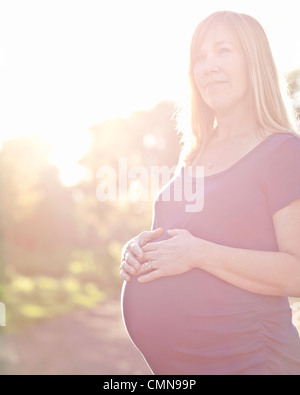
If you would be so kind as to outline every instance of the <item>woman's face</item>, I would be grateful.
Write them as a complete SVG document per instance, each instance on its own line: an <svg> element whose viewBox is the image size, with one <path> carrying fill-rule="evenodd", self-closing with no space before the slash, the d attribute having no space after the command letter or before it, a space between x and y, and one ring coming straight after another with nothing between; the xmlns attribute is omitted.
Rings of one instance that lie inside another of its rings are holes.
<svg viewBox="0 0 300 395"><path fill-rule="evenodd" d="M249 107L249 79L247 66L238 41L230 29L223 24L218 24L206 32L202 41L197 49L194 64L194 77L196 85L205 103L216 112L217 115L227 114L238 107L243 106L248 109Z"/></svg>

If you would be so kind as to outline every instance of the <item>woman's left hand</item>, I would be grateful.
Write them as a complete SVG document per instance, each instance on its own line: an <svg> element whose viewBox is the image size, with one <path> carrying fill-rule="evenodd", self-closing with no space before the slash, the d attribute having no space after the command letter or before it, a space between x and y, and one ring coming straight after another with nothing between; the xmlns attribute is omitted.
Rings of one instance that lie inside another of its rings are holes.
<svg viewBox="0 0 300 395"><path fill-rule="evenodd" d="M189 271L196 267L196 263L201 258L197 244L201 244L202 240L198 239L186 230L175 229L167 231L170 239L154 243L150 243L143 247L145 264L141 265L143 266L142 274L146 271L153 270L149 273L138 278L138 281L142 283L148 282L163 277L179 275Z"/></svg>

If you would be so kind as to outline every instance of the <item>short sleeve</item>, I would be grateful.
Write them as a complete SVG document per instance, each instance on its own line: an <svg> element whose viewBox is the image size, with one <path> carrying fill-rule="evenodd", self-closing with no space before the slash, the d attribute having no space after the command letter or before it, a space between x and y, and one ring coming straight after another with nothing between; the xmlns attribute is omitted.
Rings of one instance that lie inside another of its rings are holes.
<svg viewBox="0 0 300 395"><path fill-rule="evenodd" d="M267 176L266 184L267 188L267 199L271 214L272 214L296 200L300 198L300 138L293 136L286 136L285 140L278 145L272 153L270 158L266 176Z"/></svg>

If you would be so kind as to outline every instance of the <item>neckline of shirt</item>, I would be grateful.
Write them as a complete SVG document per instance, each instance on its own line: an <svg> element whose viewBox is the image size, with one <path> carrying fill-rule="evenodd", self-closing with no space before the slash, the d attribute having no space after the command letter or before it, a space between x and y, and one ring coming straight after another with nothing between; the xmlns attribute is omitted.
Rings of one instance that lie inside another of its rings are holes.
<svg viewBox="0 0 300 395"><path fill-rule="evenodd" d="M184 172L184 176L188 179L195 180L204 178L206 181L206 179L210 179L224 174L232 170L251 156L264 146L266 142L270 141L271 138L275 135L275 136L282 135L292 137L294 136L284 133L274 132L268 136L261 142L258 144L238 160L226 169L215 173L210 175L207 175L203 177L200 177L190 176L187 171ZM181 175L186 167L182 165L181 174Z"/></svg>

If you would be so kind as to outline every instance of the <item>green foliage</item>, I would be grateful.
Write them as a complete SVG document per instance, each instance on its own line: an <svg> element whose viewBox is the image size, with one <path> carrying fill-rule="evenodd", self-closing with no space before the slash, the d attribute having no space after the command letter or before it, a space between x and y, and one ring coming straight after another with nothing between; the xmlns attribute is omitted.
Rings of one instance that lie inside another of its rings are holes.
<svg viewBox="0 0 300 395"><path fill-rule="evenodd" d="M17 275L16 274L5 290L6 297L7 319L7 330L11 332L31 326L37 322L80 308L90 308L96 303L104 300L106 296L93 282L87 283L82 283L77 279L70 275L57 279L42 276L28 277Z"/></svg>
<svg viewBox="0 0 300 395"><path fill-rule="evenodd" d="M120 158L128 158L128 166L142 165L149 171L151 166L158 165L176 166L179 152L179 143L171 118L175 109L173 103L163 102L151 110L133 113L129 118L112 120L90 128L92 140L91 146L81 162L92 176L74 187L66 187L61 184L58 170L48 163L50 148L37 138L19 138L5 142L0 152L0 299L7 306L7 331L12 331L78 308L88 308L114 293L120 294L121 286L119 271L121 248L125 241L151 226L152 201L139 201L135 195L137 190L131 187L132 200L101 202L97 200L96 192L99 181L95 176L99 166L110 165L116 169L117 178L119 174L118 162Z"/></svg>

